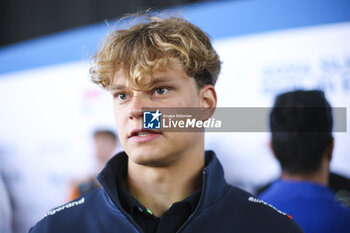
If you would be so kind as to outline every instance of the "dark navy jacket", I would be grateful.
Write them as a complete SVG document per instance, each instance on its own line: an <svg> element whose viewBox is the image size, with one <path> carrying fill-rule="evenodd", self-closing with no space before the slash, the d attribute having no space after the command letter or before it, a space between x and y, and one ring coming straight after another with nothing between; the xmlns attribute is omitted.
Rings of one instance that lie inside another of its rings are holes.
<svg viewBox="0 0 350 233"><path fill-rule="evenodd" d="M202 193L197 207L178 232L187 233L227 233L231 232L242 233L298 233L303 232L299 227L292 219L282 212L239 189L231 186L225 182L223 170L221 165L213 152L206 152L206 160L207 164L203 171ZM98 178L104 188L89 193L78 199L48 212L43 219L38 222L30 231L30 233L132 233L143 232L135 222L122 208L118 196L118 192L116 182L117 178L116 175L119 164L120 156L127 156L123 151L109 161L103 171L99 174Z"/></svg>

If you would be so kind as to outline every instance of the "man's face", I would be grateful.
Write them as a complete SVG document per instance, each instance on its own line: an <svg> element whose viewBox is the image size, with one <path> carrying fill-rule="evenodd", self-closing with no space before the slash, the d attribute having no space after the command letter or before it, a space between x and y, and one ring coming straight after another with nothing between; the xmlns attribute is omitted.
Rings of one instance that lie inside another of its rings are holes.
<svg viewBox="0 0 350 233"><path fill-rule="evenodd" d="M127 85L127 78L122 69L116 72L113 79L110 91L113 96L114 102L114 112L118 133L121 143L129 157L131 161L141 165L154 166L165 166L170 163L176 161L177 157L186 153L196 146L203 146L203 133L185 132L165 132L153 133L143 131L142 127L143 117L142 108L181 107L201 107L201 101L200 92L194 79L187 76L182 67L175 63L173 66L161 72L155 72L151 77L147 77L147 81L151 84L146 90L137 86L131 81Z"/></svg>

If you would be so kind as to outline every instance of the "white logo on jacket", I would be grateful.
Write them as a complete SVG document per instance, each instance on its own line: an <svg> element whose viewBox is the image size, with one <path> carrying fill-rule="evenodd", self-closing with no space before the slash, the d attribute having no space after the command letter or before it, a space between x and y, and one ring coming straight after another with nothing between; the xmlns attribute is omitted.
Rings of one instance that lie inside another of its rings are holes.
<svg viewBox="0 0 350 233"><path fill-rule="evenodd" d="M48 216L56 214L58 212L62 211L64 209L70 208L75 206L83 204L85 202L85 198L83 196L82 198L76 201L73 201L66 204L62 206L56 208L47 212L41 220L47 217Z"/></svg>

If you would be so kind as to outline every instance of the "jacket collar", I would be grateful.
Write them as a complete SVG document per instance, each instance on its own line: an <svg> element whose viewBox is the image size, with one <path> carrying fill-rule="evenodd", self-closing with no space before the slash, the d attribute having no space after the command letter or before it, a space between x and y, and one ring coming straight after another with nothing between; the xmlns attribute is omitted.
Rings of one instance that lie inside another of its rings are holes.
<svg viewBox="0 0 350 233"><path fill-rule="evenodd" d="M199 213L210 206L215 204L225 193L228 187L228 186L224 178L224 173L223 169L214 152L212 151L205 151L205 157L206 165L202 172L202 191L199 203L195 211L197 213ZM97 177L107 194L118 208L123 212L123 210L119 199L119 195L117 185L117 181L120 169L125 169L124 166L127 166L128 155L124 152L120 152L111 159Z"/></svg>

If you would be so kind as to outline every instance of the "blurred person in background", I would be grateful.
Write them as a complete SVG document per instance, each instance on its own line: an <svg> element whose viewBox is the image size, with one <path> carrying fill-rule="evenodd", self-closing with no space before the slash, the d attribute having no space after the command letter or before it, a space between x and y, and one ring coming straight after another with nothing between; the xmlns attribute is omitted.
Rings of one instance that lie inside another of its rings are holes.
<svg viewBox="0 0 350 233"><path fill-rule="evenodd" d="M97 173L102 170L106 163L111 157L115 152L117 145L117 137L115 133L110 130L104 130L96 130L93 135L94 143L94 147L95 151L94 152L95 157L98 164L96 174L93 174L89 177L83 180L78 181L74 181L71 185L72 187L69 195L68 200L69 201L73 200L93 190L100 188L101 186L96 177Z"/></svg>
<svg viewBox="0 0 350 233"><path fill-rule="evenodd" d="M12 210L10 200L7 189L3 181L1 174L0 175L0 233L12 233Z"/></svg>
<svg viewBox="0 0 350 233"><path fill-rule="evenodd" d="M276 99L275 103L270 115L270 126L272 134L271 148L275 156L281 165L282 173L281 178L275 182L260 195L260 198L292 216L306 233L326 233L333 232L342 233L349 232L350 228L350 209L338 202L332 190L328 187L329 171L329 167L332 157L334 142L332 134L333 121L331 108L322 91L294 91L279 95Z"/></svg>
<svg viewBox="0 0 350 233"><path fill-rule="evenodd" d="M213 151L204 151L204 132L165 132L160 129L146 129L142 128L143 116L142 109L146 107L159 108L201 108L212 113L216 107L217 100L214 86L221 68L221 62L208 37L202 30L184 19L176 17L157 17L147 15L131 17L133 24L111 33L95 58L95 62L91 70L93 81L108 90L113 97L115 118L120 142L125 150L112 158L98 176L103 188L93 191L74 201L52 210L35 226L29 231L33 233L48 233L71 232L98 233L111 232L130 233L142 232L149 233L202 232L214 232L218 233L235 232L255 233L260 232L278 233L282 232L295 233L303 232L298 225L285 214L263 203L249 194L226 183L222 167ZM160 116L158 111L152 113L153 121Z"/></svg>

